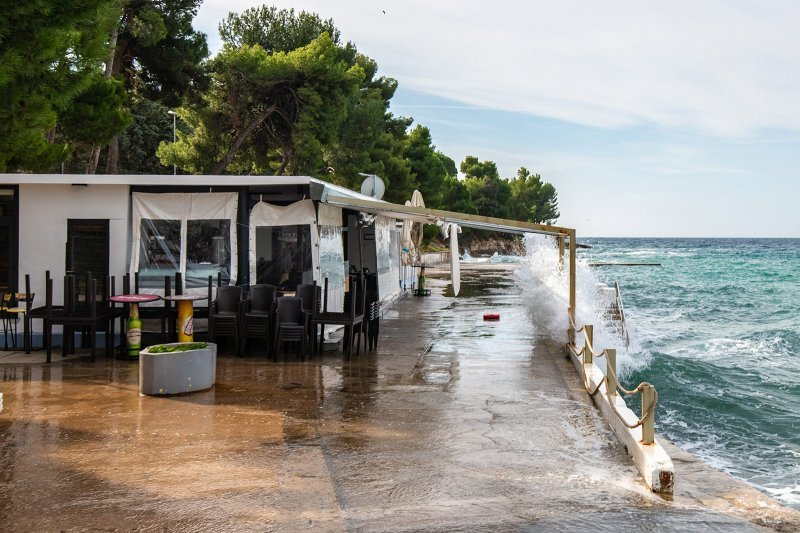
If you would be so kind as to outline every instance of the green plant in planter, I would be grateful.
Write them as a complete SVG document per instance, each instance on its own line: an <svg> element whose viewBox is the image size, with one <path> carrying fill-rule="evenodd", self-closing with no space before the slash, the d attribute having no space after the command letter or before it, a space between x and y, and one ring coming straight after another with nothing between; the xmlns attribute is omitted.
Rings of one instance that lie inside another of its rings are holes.
<svg viewBox="0 0 800 533"><path fill-rule="evenodd" d="M166 344L156 345L150 347L148 351L152 354L172 353L203 349L208 347L207 343L203 342L198 342L196 343Z"/></svg>

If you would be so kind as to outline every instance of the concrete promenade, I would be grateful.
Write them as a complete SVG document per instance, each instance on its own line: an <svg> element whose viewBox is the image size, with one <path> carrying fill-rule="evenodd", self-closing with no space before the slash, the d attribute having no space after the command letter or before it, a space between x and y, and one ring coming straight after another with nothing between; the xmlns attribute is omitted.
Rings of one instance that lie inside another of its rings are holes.
<svg viewBox="0 0 800 533"><path fill-rule="evenodd" d="M137 364L101 358L93 365L85 356L43 365L43 354L0 353L0 388L6 403L0 418L0 531L291 531L308 529L326 531L638 531L799 531L800 515L674 447L668 447L676 468L675 494L668 497L650 493L630 459L593 407L573 368L558 348L536 334L512 272L501 270L471 270L464 266L461 298L445 297L446 281L430 276L431 298L406 298L384 313L378 350L349 359L337 353L299 362L290 356L274 363L254 351L245 358L221 356L214 390L171 398L139 397L137 390ZM500 322L482 322L485 311L500 312Z"/></svg>

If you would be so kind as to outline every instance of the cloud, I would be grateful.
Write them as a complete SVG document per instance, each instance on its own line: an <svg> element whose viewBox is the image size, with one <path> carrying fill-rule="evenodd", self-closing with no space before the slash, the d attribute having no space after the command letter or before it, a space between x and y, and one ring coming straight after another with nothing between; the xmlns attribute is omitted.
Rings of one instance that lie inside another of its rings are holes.
<svg viewBox="0 0 800 533"><path fill-rule="evenodd" d="M382 72L397 77L403 87L479 108L519 112L589 126L616 129L644 124L694 130L721 137L743 138L769 128L800 130L800 55L796 54L795 21L800 19L800 4L792 2L696 1L583 1L537 2L498 0L491 2L461 2L453 0L411 0L381 3L370 1L277 0L271 4L316 12L325 17L333 17L344 38L355 42L361 51L377 60ZM205 0L197 21L202 30L216 37L216 24L228 11L240 11L260 2L233 0Z"/></svg>

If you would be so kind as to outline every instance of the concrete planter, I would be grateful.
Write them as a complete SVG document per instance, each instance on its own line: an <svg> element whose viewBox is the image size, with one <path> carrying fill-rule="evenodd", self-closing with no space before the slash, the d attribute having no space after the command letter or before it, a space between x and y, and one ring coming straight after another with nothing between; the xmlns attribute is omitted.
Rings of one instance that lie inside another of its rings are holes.
<svg viewBox="0 0 800 533"><path fill-rule="evenodd" d="M139 352L139 392L143 395L171 395L206 390L214 386L216 374L216 365L217 345L213 343L208 343L206 348L168 353L150 353L151 346ZM185 343L170 343L176 345Z"/></svg>

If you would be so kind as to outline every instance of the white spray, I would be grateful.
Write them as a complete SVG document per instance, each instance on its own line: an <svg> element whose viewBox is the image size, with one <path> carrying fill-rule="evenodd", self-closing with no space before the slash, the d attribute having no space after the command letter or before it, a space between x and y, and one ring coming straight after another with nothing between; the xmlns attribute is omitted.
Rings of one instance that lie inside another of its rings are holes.
<svg viewBox="0 0 800 533"><path fill-rule="evenodd" d="M525 239L526 255L525 265L516 271L523 282L524 291L537 333L562 345L567 341L569 297L569 256L565 254L564 265L560 264L557 246L552 238L541 235L528 234ZM594 351L610 348L617 348L618 373L622 374L647 364L646 358L640 357L633 358L625 347L617 327L610 322L606 315L604 301L599 291L600 282L586 262L579 259L576 264L576 324L579 328L586 323L594 326ZM605 361L598 358L597 365L604 369ZM576 341L579 347L583 345L580 333Z"/></svg>

